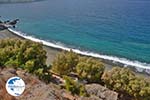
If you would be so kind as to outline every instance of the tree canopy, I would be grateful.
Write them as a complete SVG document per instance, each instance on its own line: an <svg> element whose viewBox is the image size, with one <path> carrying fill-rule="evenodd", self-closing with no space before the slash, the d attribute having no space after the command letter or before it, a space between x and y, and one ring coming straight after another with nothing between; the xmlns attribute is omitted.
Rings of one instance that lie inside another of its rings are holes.
<svg viewBox="0 0 150 100"><path fill-rule="evenodd" d="M76 66L78 62L79 56L75 53L72 51L68 52L64 51L60 53L59 53L55 59L52 64L52 70L57 73L61 75L66 75L70 74L70 72L74 71Z"/></svg>
<svg viewBox="0 0 150 100"><path fill-rule="evenodd" d="M100 80L105 68L103 63L100 61L96 59L88 57L80 57L79 63L78 63L76 67L76 71L78 75L81 79L84 79L88 81L89 82L100 82Z"/></svg>
<svg viewBox="0 0 150 100"><path fill-rule="evenodd" d="M46 52L43 48L43 45L40 43L35 42L28 40L12 39L4 39L0 40L0 66L5 66L9 67L20 68L24 69L29 72L37 75L41 75L42 72L42 75L46 74L47 76L48 72L48 67L46 65L46 61L47 57L46 56Z"/></svg>
<svg viewBox="0 0 150 100"><path fill-rule="evenodd" d="M122 68L117 67L113 68L113 69L109 71L104 73L102 77L102 78L104 82L107 87L116 91L123 95L126 94L129 96L133 97L137 100L150 100L150 83L146 80L142 78L136 76L132 71L127 68Z"/></svg>
<svg viewBox="0 0 150 100"><path fill-rule="evenodd" d="M55 59L52 64L52 71L55 72L60 75L68 75L72 72L76 73L77 75L78 73L79 78L82 79L87 80L89 82L100 82L100 80L105 68L103 63L100 60L88 57L83 57L75 53L71 50L72 51L66 52L66 51L59 53Z"/></svg>

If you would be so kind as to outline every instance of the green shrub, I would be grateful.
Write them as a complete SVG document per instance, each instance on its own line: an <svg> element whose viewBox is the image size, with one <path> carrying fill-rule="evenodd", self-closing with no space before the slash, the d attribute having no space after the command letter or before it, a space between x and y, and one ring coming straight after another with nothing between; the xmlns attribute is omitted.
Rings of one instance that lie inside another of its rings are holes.
<svg viewBox="0 0 150 100"><path fill-rule="evenodd" d="M89 82L100 82L101 81L101 77L103 73L105 68L103 63L100 61L96 59L87 57L81 57L79 61L79 62L76 67L76 71L78 75L80 78L80 79L84 79L88 81Z"/></svg>
<svg viewBox="0 0 150 100"><path fill-rule="evenodd" d="M50 76L48 70L49 72L49 68L46 65L46 52L43 48L43 45L40 43L35 42L28 40L12 39L3 39L1 40L0 41L0 66L4 66L18 68L18 67L24 69L30 73L32 73L38 75L39 77L43 77L40 79L48 79L48 76ZM42 70L40 74L39 75L38 71L39 73L42 68Z"/></svg>
<svg viewBox="0 0 150 100"><path fill-rule="evenodd" d="M36 69L35 74L38 75L39 79L43 80L44 82L49 83L51 79L51 73L49 72L49 68L46 70L43 69L45 68L41 68L37 70Z"/></svg>
<svg viewBox="0 0 150 100"><path fill-rule="evenodd" d="M114 90L123 95L124 95L128 94L127 95L132 97L136 99L134 100L150 100L150 83L145 80L142 78L137 77L133 72L126 68L122 68L116 67L109 71L104 73L102 77L102 78L104 82L107 87Z"/></svg>
<svg viewBox="0 0 150 100"><path fill-rule="evenodd" d="M70 72L74 71L76 66L78 62L78 55L72 51L68 52L64 52L66 51L59 53L55 59L52 64L52 71L53 71L61 75L66 75L70 74Z"/></svg>
<svg viewBox="0 0 150 100"><path fill-rule="evenodd" d="M34 72L34 70L35 70L42 67L42 66L46 65L46 52L47 51L43 50L42 44L34 42L28 40L12 39L2 39L4 40L0 40L0 65L2 66L7 65L15 67L20 67L26 69L30 72ZM31 67L33 67L28 69L29 65Z"/></svg>
<svg viewBox="0 0 150 100"><path fill-rule="evenodd" d="M66 90L70 91L74 96L76 94L82 96L87 96L87 95L84 85L81 84L77 82L70 77L66 76L64 76L65 84L65 86Z"/></svg>

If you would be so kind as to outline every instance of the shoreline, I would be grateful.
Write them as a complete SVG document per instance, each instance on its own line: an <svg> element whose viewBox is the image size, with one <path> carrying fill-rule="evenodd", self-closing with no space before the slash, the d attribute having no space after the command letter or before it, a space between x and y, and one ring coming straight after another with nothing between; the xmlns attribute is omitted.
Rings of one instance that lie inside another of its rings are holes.
<svg viewBox="0 0 150 100"><path fill-rule="evenodd" d="M47 63L48 65L51 64L51 63L59 52L64 51L62 49L48 46L49 45L42 44L45 46L43 46L47 53ZM9 38L15 38L24 39L28 39L24 37L23 37L18 34L15 34L17 33L10 31L12 30L2 30L4 31L0 31L0 39ZM126 67L125 65L117 62L114 62L110 60L100 58L94 57L95 58L102 60L102 63L103 61L106 67L106 70L109 70L115 66ZM150 74L143 72L143 69L140 73L136 68L132 67L128 67L135 72L137 74L141 75L145 77L146 76L150 76ZM87 55L82 55L85 56L89 56ZM31 40L30 38L29 40Z"/></svg>

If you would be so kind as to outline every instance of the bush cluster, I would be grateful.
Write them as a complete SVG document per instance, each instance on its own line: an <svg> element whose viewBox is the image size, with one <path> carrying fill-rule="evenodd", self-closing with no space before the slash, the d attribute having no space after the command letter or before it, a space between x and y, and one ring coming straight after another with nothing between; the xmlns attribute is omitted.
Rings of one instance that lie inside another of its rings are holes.
<svg viewBox="0 0 150 100"><path fill-rule="evenodd" d="M78 55L72 51L68 52L64 51L60 53L59 53L55 59L54 60L52 64L52 71L53 71L60 75L66 75L70 74L71 71L74 71L79 59L78 60Z"/></svg>
<svg viewBox="0 0 150 100"><path fill-rule="evenodd" d="M142 78L136 76L132 71L127 68L122 68L117 67L113 68L113 69L109 71L104 73L102 77L102 78L104 82L107 87L114 90L123 95L125 95L123 96L125 99L125 96L129 96L133 97L136 100L150 100L150 83L146 80L145 80Z"/></svg>
<svg viewBox="0 0 150 100"><path fill-rule="evenodd" d="M46 61L47 57L46 56L46 52L43 48L42 44L30 41L30 40L11 39L3 39L1 40L0 41L0 66L10 67L17 68L21 68L29 72L37 75L42 79L49 75L48 70L49 70L47 66L46 65Z"/></svg>
<svg viewBox="0 0 150 100"><path fill-rule="evenodd" d="M58 55L52 64L52 71L53 71L59 74L60 75L68 75L72 72L76 73L81 80L87 80L89 82L100 82L100 80L105 68L103 63L96 59L87 57L82 57L79 55L78 55L72 51L68 52L64 52L66 51L63 52L59 54Z"/></svg>
<svg viewBox="0 0 150 100"><path fill-rule="evenodd" d="M64 79L65 81L65 88L73 94L76 94L82 96L86 96L87 94L85 90L85 88L83 84L77 81L76 81L70 77L67 77L71 74L73 73L78 76L79 79L82 80L86 80L89 84L90 82L93 83L93 82L100 83L101 81L101 77L103 73L105 68L103 63L96 59L88 57L82 57L79 55L75 53L72 50L69 52L64 51L57 55L57 56L53 62L52 65L52 71L62 76L64 76L65 75Z"/></svg>
<svg viewBox="0 0 150 100"><path fill-rule="evenodd" d="M95 58L85 57L80 57L79 63L78 63L76 67L76 71L80 79L87 80L89 82L95 83L99 83L102 75L105 69L104 64L98 60L94 59Z"/></svg>
<svg viewBox="0 0 150 100"><path fill-rule="evenodd" d="M76 94L82 96L87 96L87 95L84 85L77 82L70 77L66 76L64 76L65 84L65 86L66 90L70 91L74 96Z"/></svg>
<svg viewBox="0 0 150 100"><path fill-rule="evenodd" d="M77 54L72 51L68 52L64 51L57 55L52 64L52 69L46 65L46 52L43 48L42 44L34 42L28 40L10 39L3 39L1 40L0 41L0 66L8 67L21 68L25 70L30 73L32 73L36 75L41 79L48 83L50 80L50 75L51 77L50 70L62 76L67 75L69 75L64 77L65 83L65 88L72 93L84 96L86 95L86 92L84 86L80 83L77 82L70 77L67 77L73 73L74 74L81 80L85 80L90 83L99 83L103 82L108 88L116 91L124 98L127 96L133 98L133 100L150 100L150 82L144 79L137 76L131 71L129 69L125 68L116 67L104 73L105 67L104 65L100 60L88 57L84 57Z"/></svg>
<svg viewBox="0 0 150 100"><path fill-rule="evenodd" d="M110 89L117 91L120 95L120 97L128 99L131 98L134 100L150 100L150 82L149 82L146 80L135 75L132 71L127 68L114 67L113 69L106 72L104 72L104 70L105 68L103 63L97 59L92 58L88 57L85 57L78 55L72 51L68 52L64 52L59 54L54 61L52 65L52 67L53 71L61 75L68 75L73 72L77 74L79 79L83 80L87 80L90 83L99 83L103 82L104 85ZM77 87L73 81L73 80L67 78L67 82L70 82L65 84L67 89L68 90L69 90L73 93L79 94L80 93L75 91ZM80 88L79 85L78 88Z"/></svg>

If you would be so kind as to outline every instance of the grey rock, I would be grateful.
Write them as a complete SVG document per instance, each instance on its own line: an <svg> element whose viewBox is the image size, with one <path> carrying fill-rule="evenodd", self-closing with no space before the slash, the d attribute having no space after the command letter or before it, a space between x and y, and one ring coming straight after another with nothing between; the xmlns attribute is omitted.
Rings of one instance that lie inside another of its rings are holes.
<svg viewBox="0 0 150 100"><path fill-rule="evenodd" d="M104 100L117 100L118 98L118 93L114 92L115 91L110 90L107 88L98 84L87 84L89 85L85 85L86 90L88 94L97 96L98 98L99 96L99 100L101 99Z"/></svg>

